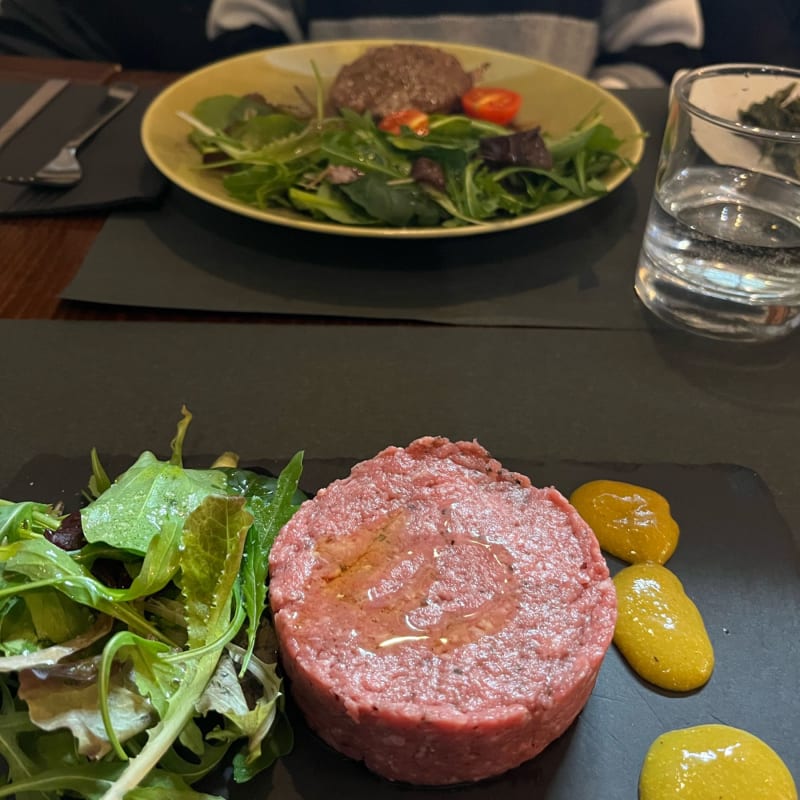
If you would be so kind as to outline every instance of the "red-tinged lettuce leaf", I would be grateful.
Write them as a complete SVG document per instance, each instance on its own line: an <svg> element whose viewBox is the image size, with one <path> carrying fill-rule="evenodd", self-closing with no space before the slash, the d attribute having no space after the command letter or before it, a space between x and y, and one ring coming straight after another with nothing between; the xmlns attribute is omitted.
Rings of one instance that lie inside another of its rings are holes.
<svg viewBox="0 0 800 800"><path fill-rule="evenodd" d="M93 760L101 758L112 750L100 706L100 692L94 665L89 664L91 675L85 680L77 680L74 675L82 668L81 661L70 665L74 670L54 669L20 670L18 696L27 703L30 719L38 728L48 731L68 728L76 740L79 753ZM112 726L119 740L124 741L147 729L153 722L153 709L145 698L125 685L125 675L119 672L112 679L108 702Z"/></svg>
<svg viewBox="0 0 800 800"><path fill-rule="evenodd" d="M27 653L0 658L0 672L13 672L26 669L51 666L68 656L74 655L105 636L110 632L112 625L112 618L101 614L92 626L74 638L64 642Z"/></svg>
<svg viewBox="0 0 800 800"><path fill-rule="evenodd" d="M225 476L217 470L187 470L179 465L160 461L150 452L145 451L130 468L95 501L81 511L84 535L89 542L101 541L121 549L142 553L146 551L152 538L166 526L181 523L210 494L223 492L225 484Z"/></svg>

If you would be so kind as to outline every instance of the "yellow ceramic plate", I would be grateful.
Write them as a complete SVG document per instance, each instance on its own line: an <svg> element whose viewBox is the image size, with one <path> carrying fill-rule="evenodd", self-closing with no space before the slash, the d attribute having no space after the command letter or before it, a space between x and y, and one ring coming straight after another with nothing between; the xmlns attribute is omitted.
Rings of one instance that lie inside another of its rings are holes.
<svg viewBox="0 0 800 800"><path fill-rule="evenodd" d="M353 226L317 221L287 209L258 209L231 198L223 188L219 174L198 168L201 157L187 139L191 127L176 115L178 111L190 112L198 101L213 95L258 92L274 103L298 104L295 87L300 87L308 97L315 97L315 84L311 64L313 60L326 83L330 83L341 66L356 59L369 48L394 43L387 40L350 40L301 44L248 53L204 67L175 82L155 98L144 116L141 132L144 148L155 165L167 178L191 194L224 209L263 221L307 230L362 237L437 238L493 232L534 224L575 211L595 200L576 200L549 206L531 214L480 225L454 228L434 227L400 228ZM483 48L436 42L427 43L453 54L467 71L490 64L481 83L515 90L523 96L523 104L516 121L523 124L540 124L544 131L556 136L566 133L595 108L620 139L626 140L619 153L635 164L640 160L644 142L638 122L625 104L592 82L540 61ZM630 169L618 165L602 178L610 192L630 175Z"/></svg>

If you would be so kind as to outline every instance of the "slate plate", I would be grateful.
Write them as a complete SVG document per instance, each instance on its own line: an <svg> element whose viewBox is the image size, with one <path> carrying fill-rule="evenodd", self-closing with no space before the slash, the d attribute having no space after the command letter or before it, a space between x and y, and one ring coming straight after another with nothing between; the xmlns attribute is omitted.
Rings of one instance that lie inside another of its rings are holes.
<svg viewBox="0 0 800 800"><path fill-rule="evenodd" d="M249 784L234 786L224 771L207 780L204 788L235 799L256 796L273 800L329 800L330 796L384 800L412 795L429 800L491 800L634 800L641 762L652 741L665 730L716 722L743 728L766 740L782 757L799 783L800 769L796 743L800 740L800 715L796 689L800 682L800 587L797 549L764 481L750 469L732 465L542 463L509 459L504 466L529 474L536 485L554 485L567 495L583 481L604 477L646 485L666 495L681 526L681 541L668 566L678 575L703 614L716 654L717 666L709 683L701 691L681 696L666 694L643 683L631 672L614 648L609 651L590 702L568 732L537 758L500 778L465 787L430 789L391 784L371 775L360 765L331 752L293 713L296 743L293 753ZM87 463L43 455L24 464L10 485L0 486L0 496L14 499L59 497L75 503L88 471ZM308 492L347 474L352 459L307 460L302 484ZM112 474L124 469L133 458L108 460ZM265 461L260 464L275 471L282 465ZM612 559L612 573L622 565Z"/></svg>

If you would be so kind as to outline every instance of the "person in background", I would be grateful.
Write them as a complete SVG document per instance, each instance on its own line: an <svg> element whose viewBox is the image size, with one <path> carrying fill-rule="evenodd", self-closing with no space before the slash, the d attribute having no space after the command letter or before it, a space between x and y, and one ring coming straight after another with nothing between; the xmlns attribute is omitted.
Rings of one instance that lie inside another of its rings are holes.
<svg viewBox="0 0 800 800"><path fill-rule="evenodd" d="M187 70L240 52L294 42L354 38L393 38L448 41L492 47L540 59L614 87L660 85L669 81L675 70L699 63L704 30L699 0L495 0L490 4L473 0L334 0L116 0L105 4L92 0L0 0L0 52L111 61L130 69Z"/></svg>

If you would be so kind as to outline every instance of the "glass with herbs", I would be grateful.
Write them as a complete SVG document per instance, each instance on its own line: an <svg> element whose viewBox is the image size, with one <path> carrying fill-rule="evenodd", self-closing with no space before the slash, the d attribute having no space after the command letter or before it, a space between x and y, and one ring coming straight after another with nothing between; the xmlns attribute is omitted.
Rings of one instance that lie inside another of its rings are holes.
<svg viewBox="0 0 800 800"><path fill-rule="evenodd" d="M776 66L731 64L705 67L683 74L674 84L647 225L636 272L635 289L640 299L656 316L674 325L716 338L744 341L766 341L782 337L800 326L800 71Z"/></svg>

